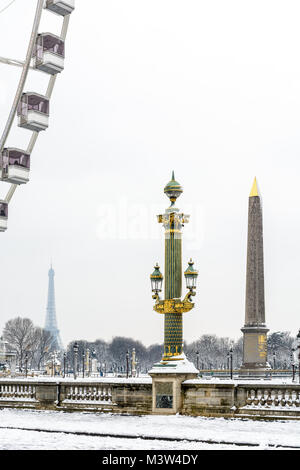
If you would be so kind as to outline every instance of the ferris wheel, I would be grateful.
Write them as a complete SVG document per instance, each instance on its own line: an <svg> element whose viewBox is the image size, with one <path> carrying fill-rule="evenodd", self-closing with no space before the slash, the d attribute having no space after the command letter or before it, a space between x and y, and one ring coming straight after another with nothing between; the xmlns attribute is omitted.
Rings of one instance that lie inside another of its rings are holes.
<svg viewBox="0 0 300 470"><path fill-rule="evenodd" d="M57 76L64 69L65 43L70 16L75 7L75 0L37 0L31 35L27 49L26 57L24 62L8 58L0 57L0 62L9 65L21 67L22 71L11 109L0 140L0 180L10 185L5 199L0 200L0 232L6 231L8 219L8 206L18 186L29 182L30 158L40 132L47 129L49 117L49 105ZM12 147L6 147L6 143L15 120L16 114L18 118L18 126L32 132L26 150ZM45 95L25 90L26 81L29 69L49 75L49 80ZM46 32L39 32L39 27L44 9L62 17L61 32L59 36ZM2 11L10 6L15 0L9 3Z"/></svg>

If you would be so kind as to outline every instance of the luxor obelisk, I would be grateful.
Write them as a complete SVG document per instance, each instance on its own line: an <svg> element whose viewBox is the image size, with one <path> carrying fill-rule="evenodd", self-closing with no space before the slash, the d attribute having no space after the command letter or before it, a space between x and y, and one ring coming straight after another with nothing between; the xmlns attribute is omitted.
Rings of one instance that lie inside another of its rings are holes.
<svg viewBox="0 0 300 470"><path fill-rule="evenodd" d="M267 335L268 329L265 322L264 272L263 239L263 228L261 199L258 191L256 178L255 178L249 198L248 215L248 231L247 254L246 296L245 315L245 325L241 330L244 336L243 341L243 363L240 371L240 375L265 375L265 372L271 368L267 361Z"/></svg>

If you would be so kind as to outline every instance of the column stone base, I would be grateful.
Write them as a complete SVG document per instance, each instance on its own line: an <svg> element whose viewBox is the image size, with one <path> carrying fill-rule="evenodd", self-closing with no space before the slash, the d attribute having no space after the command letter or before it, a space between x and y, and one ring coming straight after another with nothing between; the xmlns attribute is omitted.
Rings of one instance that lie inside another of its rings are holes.
<svg viewBox="0 0 300 470"><path fill-rule="evenodd" d="M198 371L195 367L194 364L187 360L183 353L178 360L162 361L153 365L152 369L148 372L152 379L152 413L155 414L171 415L180 412L182 408L182 396L181 385L183 381L196 378L198 375Z"/></svg>

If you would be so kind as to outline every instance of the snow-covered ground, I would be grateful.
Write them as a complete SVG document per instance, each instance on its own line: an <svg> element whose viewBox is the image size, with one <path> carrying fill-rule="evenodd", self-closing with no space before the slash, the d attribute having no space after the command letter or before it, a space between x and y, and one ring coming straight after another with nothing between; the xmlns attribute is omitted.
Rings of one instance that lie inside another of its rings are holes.
<svg viewBox="0 0 300 470"><path fill-rule="evenodd" d="M179 416L123 416L112 414L90 413L66 413L58 411L42 411L7 409L1 409L0 414L0 449L86 449L109 450L139 449L170 450L181 449L185 450L212 449L267 449L273 446L296 447L300 448L300 421L257 421L237 419L211 418ZM251 447L254 443L260 447Z"/></svg>
<svg viewBox="0 0 300 470"><path fill-rule="evenodd" d="M144 440L139 438L133 439L105 437L81 436L69 434L40 432L13 430L4 430L0 429L0 449L3 450L94 450L206 450L210 449L215 450L224 450L243 449L244 447L221 445L179 442L169 442L153 440L153 441Z"/></svg>

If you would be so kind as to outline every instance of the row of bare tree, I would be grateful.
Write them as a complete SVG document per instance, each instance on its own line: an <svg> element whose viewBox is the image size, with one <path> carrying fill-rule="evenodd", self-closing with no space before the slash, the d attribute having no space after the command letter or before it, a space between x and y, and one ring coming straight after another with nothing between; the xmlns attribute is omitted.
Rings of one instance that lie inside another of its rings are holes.
<svg viewBox="0 0 300 470"><path fill-rule="evenodd" d="M140 341L136 341L131 338L120 337L116 337L109 343L99 339L94 342L88 342L84 340L77 341L79 347L78 356L78 362L79 366L85 359L85 353L88 348L91 355L99 361L101 370L120 372L126 371L127 364L126 355L129 351L129 363L131 358L133 348L135 349L138 362L138 368L141 372L145 372L151 368L154 363L160 361L164 345L156 344L145 347ZM233 368L237 369L242 365L243 355L243 339L233 340L227 337L218 337L215 335L202 335L199 339L189 344L185 343L184 348L185 353L189 360L193 362L200 369L228 369L229 365L229 352L232 347L233 355ZM293 347L297 347L295 338L291 336L289 332L274 332L268 336L268 360L272 367L279 369L285 369L290 368L293 360L291 356ZM68 344L67 353L67 360L72 369L74 361L74 341Z"/></svg>
<svg viewBox="0 0 300 470"><path fill-rule="evenodd" d="M150 369L153 364L161 359L163 345L156 344L146 347L140 341L136 341L131 338L115 337L110 343L100 339L90 343L84 340L77 341L79 347L78 354L78 366L84 363L87 349L89 349L90 357L96 358L99 363L99 369L103 371L125 372L127 367L127 356L130 363L133 348L135 349L138 362L138 368L140 372L145 372ZM7 322L3 331L3 337L17 353L20 371L24 370L25 357L27 354L27 362L29 367L39 370L50 357L52 350L51 345L54 340L48 331L34 325L30 319L18 317ZM243 345L242 338L235 341L227 337L218 337L214 335L202 335L199 339L189 344L184 344L184 350L188 358L201 369L228 369L228 353L231 347L233 351L233 368L239 368L242 363ZM268 359L271 365L277 369L291 367L292 359L291 353L296 344L295 339L287 332L275 332L268 335ZM66 360L68 369L72 371L74 362L74 340L66 348Z"/></svg>

